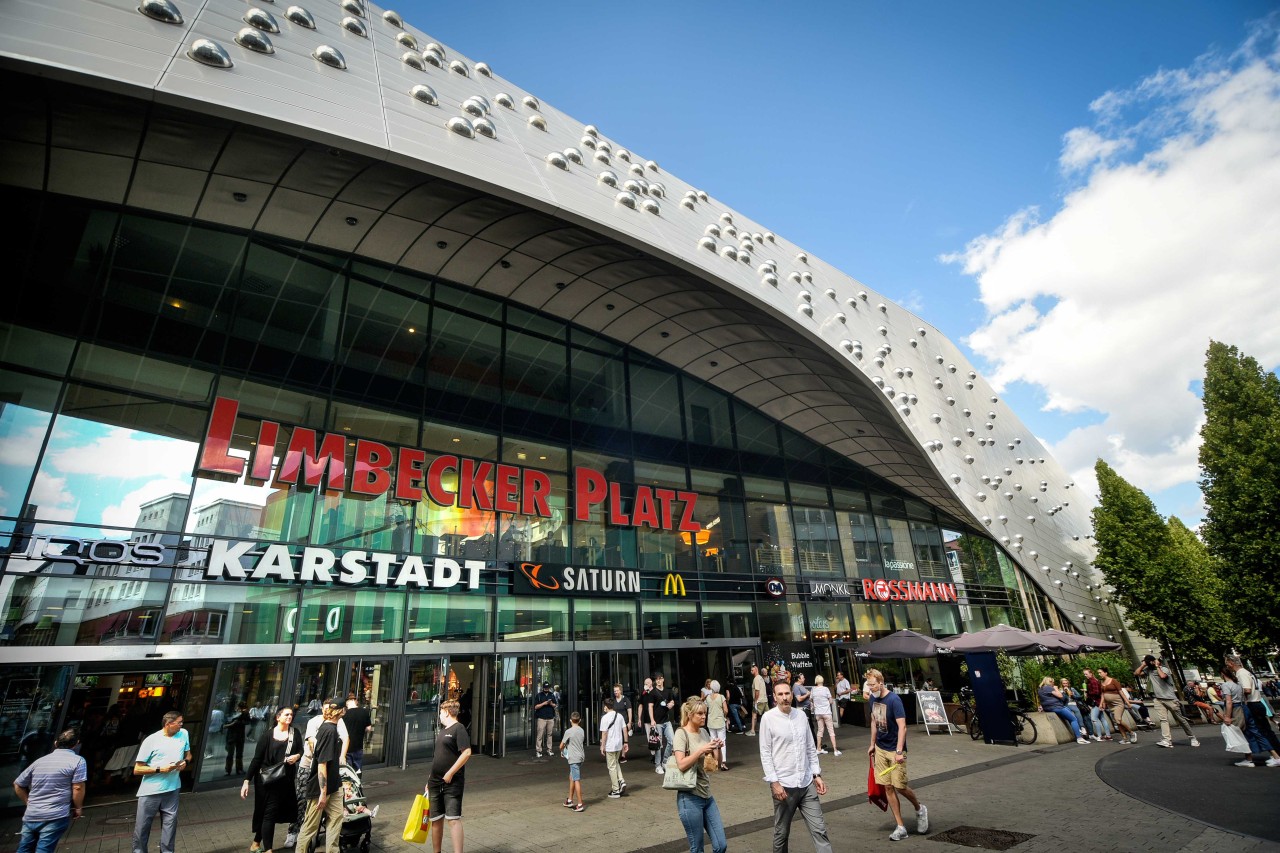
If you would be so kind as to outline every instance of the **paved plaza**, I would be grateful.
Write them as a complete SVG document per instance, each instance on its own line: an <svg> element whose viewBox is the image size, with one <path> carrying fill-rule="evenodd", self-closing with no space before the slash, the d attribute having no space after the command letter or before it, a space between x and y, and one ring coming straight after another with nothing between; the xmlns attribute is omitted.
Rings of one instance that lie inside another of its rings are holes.
<svg viewBox="0 0 1280 853"><path fill-rule="evenodd" d="M1280 851L1280 768L1236 768L1209 726L1200 726L1201 748L1159 749L1150 733L1135 747L1105 743L1048 747L987 746L964 735L928 737L915 726L908 741L911 780L932 817L929 837L913 835L900 846L936 853L976 849L932 839L962 825L1034 835L1011 849L1020 853L1073 851L1187 851ZM564 761L475 756L469 764L465 805L466 850L476 853L541 851L678 853L688 849L675 810L674 793L663 790L640 738L633 739L634 758L623 766L631 795L618 800L607 799L608 777L598 752L591 752L583 773L587 810L577 814L561 807L568 784ZM893 819L867 803L865 794L867 729L844 726L843 757L821 756L830 792L823 800L835 851L887 844ZM730 771L712 775L712 789L723 813L732 853L763 853L772 849L771 806L753 738L730 735ZM251 801L241 801L236 787L182 796L178 853L242 853L249 849ZM409 804L426 779L426 765L368 771L365 794L382 808L374 828L374 851L430 850L401 840L400 834ZM90 807L65 838L62 849L79 853L128 853L134 808L125 802ZM0 821L0 852L15 849L18 819ZM813 849L807 834L797 820L790 847L799 853ZM915 816L908 805L904 816L913 828Z"/></svg>

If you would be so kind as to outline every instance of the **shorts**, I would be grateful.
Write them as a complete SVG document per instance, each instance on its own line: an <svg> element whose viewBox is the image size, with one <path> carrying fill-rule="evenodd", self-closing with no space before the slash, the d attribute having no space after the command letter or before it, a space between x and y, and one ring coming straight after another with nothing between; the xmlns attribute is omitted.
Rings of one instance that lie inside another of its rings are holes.
<svg viewBox="0 0 1280 853"><path fill-rule="evenodd" d="M435 780L428 780L428 791L430 803L429 810L430 821L435 822L442 819L455 820L460 820L462 816L463 783L457 782L447 783Z"/></svg>
<svg viewBox="0 0 1280 853"><path fill-rule="evenodd" d="M569 763L569 778L571 782L576 782L581 780L581 763Z"/></svg>
<svg viewBox="0 0 1280 853"><path fill-rule="evenodd" d="M874 765L877 780L883 785L899 789L904 789L909 787L905 758L902 763L897 763L895 759L895 753L883 749L877 746L875 750ZM893 765L893 770L882 776L882 771Z"/></svg>
<svg viewBox="0 0 1280 853"><path fill-rule="evenodd" d="M762 715L768 710L768 706L766 702L759 702L755 704L755 713Z"/></svg>

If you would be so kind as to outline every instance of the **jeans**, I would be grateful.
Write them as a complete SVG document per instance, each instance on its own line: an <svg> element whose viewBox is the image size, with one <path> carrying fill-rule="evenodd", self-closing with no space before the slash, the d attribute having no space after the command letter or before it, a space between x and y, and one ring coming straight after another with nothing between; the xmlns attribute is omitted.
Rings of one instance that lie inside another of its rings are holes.
<svg viewBox="0 0 1280 853"><path fill-rule="evenodd" d="M657 724L663 735L663 745L662 749L655 752L655 766L663 766L671 755L673 747L674 730L670 721Z"/></svg>
<svg viewBox="0 0 1280 853"><path fill-rule="evenodd" d="M745 727L741 721L739 711L739 706L735 703L730 703L729 708L730 718L732 722L734 730L739 732L743 731Z"/></svg>
<svg viewBox="0 0 1280 853"><path fill-rule="evenodd" d="M1280 752L1280 742L1266 714L1266 710L1262 702L1247 702L1246 706L1253 721L1263 739L1269 743L1269 750Z"/></svg>
<svg viewBox="0 0 1280 853"><path fill-rule="evenodd" d="M53 853L63 835L70 826L71 816L62 818L40 821L23 821L21 836L16 853ZM719 850L724 850L723 843ZM720 837L724 838L722 830ZM719 819L717 814L717 824Z"/></svg>
<svg viewBox="0 0 1280 853"><path fill-rule="evenodd" d="M1080 735L1087 736L1088 732L1082 713L1077 705L1068 703L1067 708L1072 713L1076 720Z"/></svg>
<svg viewBox="0 0 1280 853"><path fill-rule="evenodd" d="M1090 708L1090 718L1095 733L1099 738L1111 735L1112 729L1109 717L1100 707L1095 706Z"/></svg>
<svg viewBox="0 0 1280 853"><path fill-rule="evenodd" d="M702 853L704 846L703 836L704 832L710 837L713 853L724 853L727 849L727 841L719 810L714 797L703 798L687 791L678 791L676 801L678 814L688 838L690 853Z"/></svg>
<svg viewBox="0 0 1280 853"><path fill-rule="evenodd" d="M815 785L811 782L807 788L784 788L787 795L782 801L774 800L774 828L773 849L774 853L787 853L790 829L796 810L800 811L801 816L810 832L816 853L832 853L832 848L827 835L827 829Z"/></svg>
<svg viewBox="0 0 1280 853"><path fill-rule="evenodd" d="M157 812L162 816L162 829L160 843L160 853L175 853L176 833L179 798L179 791L175 790L161 794L139 796L138 801L133 838L133 853L147 853L152 824Z"/></svg>

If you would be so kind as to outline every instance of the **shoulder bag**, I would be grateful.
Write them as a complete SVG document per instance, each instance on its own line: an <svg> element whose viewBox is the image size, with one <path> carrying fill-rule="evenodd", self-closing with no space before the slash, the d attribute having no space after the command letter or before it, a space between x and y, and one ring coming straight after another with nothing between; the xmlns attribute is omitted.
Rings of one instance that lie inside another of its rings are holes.
<svg viewBox="0 0 1280 853"><path fill-rule="evenodd" d="M697 775L698 762L691 764L688 770L680 770L674 751L672 755L666 762L662 785L663 789L679 791L694 791L698 780ZM689 752L688 733L681 728L676 731L676 739L673 739L673 748L680 735L684 734L685 746L684 752Z"/></svg>
<svg viewBox="0 0 1280 853"><path fill-rule="evenodd" d="M263 786L272 785L286 780L288 776L288 761L282 761L263 768L258 772ZM291 726L286 746L286 760L291 751L295 730ZM265 736L270 737L269 733Z"/></svg>

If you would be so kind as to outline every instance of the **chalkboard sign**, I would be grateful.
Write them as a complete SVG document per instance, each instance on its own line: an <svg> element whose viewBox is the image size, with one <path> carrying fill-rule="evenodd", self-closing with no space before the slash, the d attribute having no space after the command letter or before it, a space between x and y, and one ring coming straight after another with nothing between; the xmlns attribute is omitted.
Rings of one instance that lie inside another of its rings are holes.
<svg viewBox="0 0 1280 853"><path fill-rule="evenodd" d="M915 692L919 721L925 725L927 734L931 734L930 726L943 726L947 728L949 734L952 733L952 728L948 719L944 702L940 691L919 691Z"/></svg>

